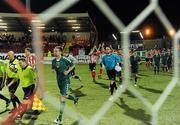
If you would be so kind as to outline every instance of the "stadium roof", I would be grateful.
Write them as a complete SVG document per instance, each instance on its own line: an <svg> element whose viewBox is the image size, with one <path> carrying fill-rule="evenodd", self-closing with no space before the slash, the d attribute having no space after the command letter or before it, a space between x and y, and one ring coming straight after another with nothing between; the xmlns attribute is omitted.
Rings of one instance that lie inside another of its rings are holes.
<svg viewBox="0 0 180 125"><path fill-rule="evenodd" d="M54 31L61 32L75 32L73 31L82 32L89 32L94 26L88 13L70 13L68 14L60 14L58 15L46 24L40 23L39 28L42 28L44 32L50 32ZM25 32L30 31L31 33L31 24L28 23L20 14L14 13L0 13L0 31L20 31ZM33 21L37 21L39 20L35 20ZM37 14L36 15L37 17Z"/></svg>

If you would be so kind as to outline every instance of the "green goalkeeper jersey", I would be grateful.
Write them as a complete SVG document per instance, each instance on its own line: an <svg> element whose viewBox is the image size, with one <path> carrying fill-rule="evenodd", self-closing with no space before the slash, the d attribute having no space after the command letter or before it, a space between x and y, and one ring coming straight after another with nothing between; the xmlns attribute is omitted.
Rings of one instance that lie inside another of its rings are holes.
<svg viewBox="0 0 180 125"><path fill-rule="evenodd" d="M36 77L35 72L32 68L32 67L28 65L24 68L22 68L22 69L19 73L20 83L21 87L25 88L33 84L35 84Z"/></svg>
<svg viewBox="0 0 180 125"><path fill-rule="evenodd" d="M68 70L70 66L71 67L73 65L71 61L68 59L64 57L61 57L58 61L56 58L52 60L52 70L53 68L56 72L57 78L57 80L61 80L59 81L69 79L69 75L64 75L64 71Z"/></svg>

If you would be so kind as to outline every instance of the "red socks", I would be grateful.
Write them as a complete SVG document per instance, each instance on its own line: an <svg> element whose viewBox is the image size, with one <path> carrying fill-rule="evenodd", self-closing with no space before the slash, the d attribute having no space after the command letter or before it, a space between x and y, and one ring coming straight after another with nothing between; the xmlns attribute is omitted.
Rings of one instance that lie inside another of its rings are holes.
<svg viewBox="0 0 180 125"><path fill-rule="evenodd" d="M93 79L94 81L96 77L96 72L94 70L93 72L92 70L91 75Z"/></svg>
<svg viewBox="0 0 180 125"><path fill-rule="evenodd" d="M100 68L99 73L100 76L102 76L103 70L104 69Z"/></svg>

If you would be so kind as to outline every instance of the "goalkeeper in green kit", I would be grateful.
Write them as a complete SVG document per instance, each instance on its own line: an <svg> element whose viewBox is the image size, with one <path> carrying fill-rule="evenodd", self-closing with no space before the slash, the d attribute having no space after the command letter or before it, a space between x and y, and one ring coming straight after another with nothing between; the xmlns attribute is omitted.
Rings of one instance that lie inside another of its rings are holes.
<svg viewBox="0 0 180 125"><path fill-rule="evenodd" d="M64 111L65 105L65 100L68 99L74 101L74 104L77 104L78 102L78 98L74 96L68 94L68 93L70 86L70 79L68 74L74 69L74 66L71 61L66 58L62 56L62 48L59 46L58 46L54 48L54 53L55 59L52 60L52 70L53 68L56 72L56 76L58 85L60 92L60 111L59 115L54 121L54 123L58 124L62 124L62 116Z"/></svg>

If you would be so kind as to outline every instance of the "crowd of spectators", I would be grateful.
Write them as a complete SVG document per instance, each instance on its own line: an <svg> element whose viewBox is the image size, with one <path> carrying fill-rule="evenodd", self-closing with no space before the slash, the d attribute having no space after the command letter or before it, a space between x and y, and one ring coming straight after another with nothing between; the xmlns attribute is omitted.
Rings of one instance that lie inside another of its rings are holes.
<svg viewBox="0 0 180 125"><path fill-rule="evenodd" d="M32 47L32 35L30 34L19 35L17 36L10 34L0 34L0 52L2 53L6 53L10 50L12 50L16 53L22 53L26 47ZM42 44L44 53L48 53L49 51L53 52L53 48L56 46L60 46L65 47L66 45L66 37L59 34L55 34L53 35L46 35L42 36ZM73 45L69 46L68 51L74 55L74 56L79 55L88 55L90 51L90 50L94 44L94 42L92 46L90 43L92 42L84 40L84 43L81 44L78 40L78 39L73 38L71 42L72 44ZM121 48L121 44L118 42L99 41L98 43L104 43L108 45L111 45L113 49L117 49ZM135 49L141 51L144 49L142 41L141 43L135 43L133 40L133 45L131 42L130 47L131 49ZM158 48L157 44L154 48ZM160 46L159 48L161 48Z"/></svg>
<svg viewBox="0 0 180 125"><path fill-rule="evenodd" d="M32 47L32 35L30 34L26 34L17 36L10 34L0 34L0 52L2 53L6 53L10 50L12 50L16 53L23 53L25 48L28 47ZM44 53L48 53L49 51L53 52L53 48L56 46L60 46L65 47L66 44L64 36L58 35L45 35L47 36L42 36L42 44ZM74 56L79 55L88 55L88 54L90 50L90 46L89 44L83 45L85 44L80 44L72 41L72 45L68 48L68 51L74 55ZM87 44L87 41L86 42Z"/></svg>
<svg viewBox="0 0 180 125"><path fill-rule="evenodd" d="M32 43L31 45L32 40L32 36L27 34L25 34L21 36L17 36L9 34L0 34L0 51L1 53L5 53L9 51L10 50L14 50L12 51L20 53L25 51L23 50L27 47L32 47ZM43 48L45 53L46 53L50 50L51 52L52 50L55 46L64 44L64 42L61 38L60 36L56 35L50 35L48 36L43 36L42 38Z"/></svg>

